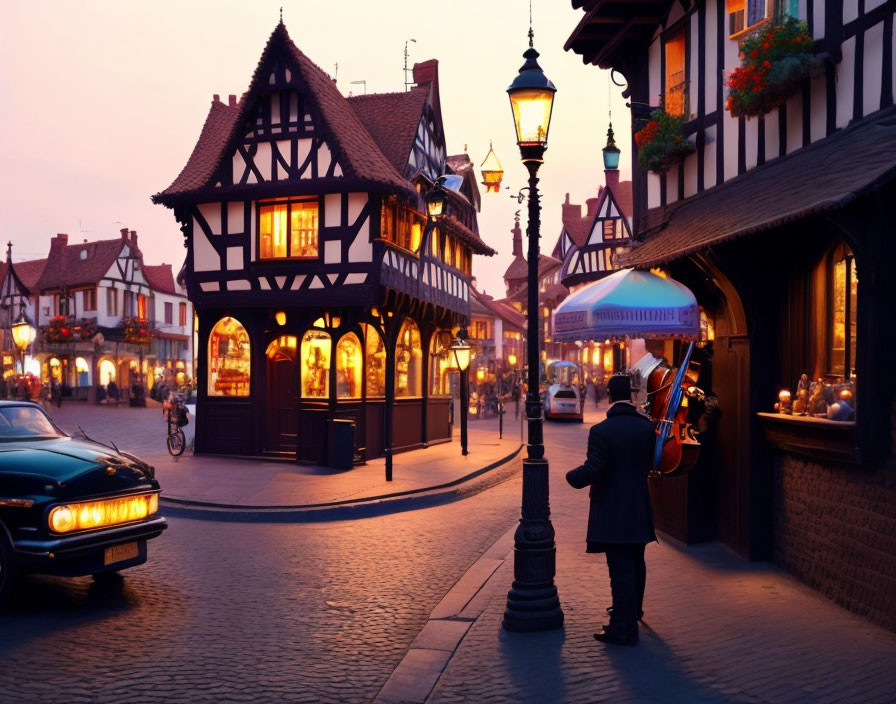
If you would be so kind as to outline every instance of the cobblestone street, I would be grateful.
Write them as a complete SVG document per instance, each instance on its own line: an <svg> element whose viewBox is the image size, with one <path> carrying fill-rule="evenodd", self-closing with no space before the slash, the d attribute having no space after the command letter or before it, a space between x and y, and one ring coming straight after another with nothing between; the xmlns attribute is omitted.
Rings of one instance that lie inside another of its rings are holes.
<svg viewBox="0 0 896 704"><path fill-rule="evenodd" d="M499 627L513 570L509 532L519 515L520 474L481 493L448 505L360 520L291 524L170 519L170 530L150 546L150 562L126 572L123 585L107 587L82 579L28 578L0 624L0 702L170 702L369 702L375 699L450 591L482 555L500 549L503 562L475 596L482 616L449 617L465 633L433 689L415 700L435 703L649 701L680 702L889 702L896 690L896 636L844 610L768 563L747 563L718 545L678 546L666 539L648 548L648 584L640 647L622 650L595 643L590 634L603 622L610 597L603 558L583 553L587 495L568 488L562 474L580 457L588 424L546 425L547 453L552 472L552 514L558 545L557 584L566 619L564 630L539 634L508 634ZM156 447L161 426L149 410L65 407L55 415L64 428L76 420L89 432L107 430L106 437L135 449Z"/></svg>

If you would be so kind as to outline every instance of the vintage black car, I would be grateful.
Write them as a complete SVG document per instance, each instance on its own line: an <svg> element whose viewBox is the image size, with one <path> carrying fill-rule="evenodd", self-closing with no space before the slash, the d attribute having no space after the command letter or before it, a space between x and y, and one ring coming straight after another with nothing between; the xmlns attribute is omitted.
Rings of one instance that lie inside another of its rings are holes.
<svg viewBox="0 0 896 704"><path fill-rule="evenodd" d="M0 608L7 599L17 575L27 572L66 576L93 575L98 579L123 569L144 563L147 558L147 541L160 535L168 523L158 513L159 484L154 477L154 468L132 455L88 439L75 439L62 432L38 404L0 400Z"/></svg>

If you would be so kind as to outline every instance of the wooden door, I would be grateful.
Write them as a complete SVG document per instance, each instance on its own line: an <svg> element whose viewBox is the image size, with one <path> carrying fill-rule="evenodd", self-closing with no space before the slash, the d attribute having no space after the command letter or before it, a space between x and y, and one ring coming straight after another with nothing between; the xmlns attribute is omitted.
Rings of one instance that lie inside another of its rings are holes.
<svg viewBox="0 0 896 704"><path fill-rule="evenodd" d="M296 347L280 346L276 350L267 355L267 437L266 450L273 452L296 452L298 441L298 386L296 370Z"/></svg>

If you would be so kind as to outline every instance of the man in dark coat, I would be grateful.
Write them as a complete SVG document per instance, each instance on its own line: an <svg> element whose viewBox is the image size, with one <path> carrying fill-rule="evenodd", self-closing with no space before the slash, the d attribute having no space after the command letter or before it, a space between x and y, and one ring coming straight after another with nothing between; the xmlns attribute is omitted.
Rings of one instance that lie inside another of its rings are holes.
<svg viewBox="0 0 896 704"><path fill-rule="evenodd" d="M612 601L610 624L594 636L598 641L635 646L638 642L638 620L641 614L646 576L644 552L646 544L656 540L653 517L647 482L652 462L656 436L653 423L632 404L629 376L613 376L608 383L610 406L605 420L591 428L588 441L587 458L583 465L567 473L567 480L575 489L590 486L590 507L587 534L587 552L605 552L610 578Z"/></svg>

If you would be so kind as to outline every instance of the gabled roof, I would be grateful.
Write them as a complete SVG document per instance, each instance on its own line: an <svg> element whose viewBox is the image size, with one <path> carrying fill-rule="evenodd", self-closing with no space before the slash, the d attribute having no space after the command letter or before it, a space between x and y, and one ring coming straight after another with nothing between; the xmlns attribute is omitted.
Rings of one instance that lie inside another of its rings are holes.
<svg viewBox="0 0 896 704"><path fill-rule="evenodd" d="M73 244L51 242L51 249L42 273L33 288L40 290L91 284L97 284L114 264L126 241L120 238L119 239ZM15 265L18 271L20 265Z"/></svg>
<svg viewBox="0 0 896 704"><path fill-rule="evenodd" d="M528 264L526 259L521 256L517 256L505 272L504 277L505 280L513 280L526 279L528 276ZM539 276L540 278L562 265L561 261L545 254L539 254Z"/></svg>
<svg viewBox="0 0 896 704"><path fill-rule="evenodd" d="M525 329L526 325L526 318L521 313L511 306L505 303L496 300L482 292L478 291L475 287L470 287L473 294L472 304L478 303L484 310L510 324L521 329Z"/></svg>
<svg viewBox="0 0 896 704"><path fill-rule="evenodd" d="M30 290L34 289L42 274L48 260L44 258L13 263L13 268L19 279L24 286Z"/></svg>
<svg viewBox="0 0 896 704"><path fill-rule="evenodd" d="M429 87L417 87L406 92L375 94L348 97L348 102L383 154L393 166L398 174L404 174L414 143L417 130L429 92Z"/></svg>
<svg viewBox="0 0 896 704"><path fill-rule="evenodd" d="M168 188L152 197L154 202L170 205L180 197L205 187L223 160L231 154L241 136L241 128L256 104L256 97L268 86L268 77L275 56L282 55L297 76L305 97L329 130L328 145L347 176L379 185L388 190L413 191L411 184L402 178L377 145L347 100L340 92L329 76L302 53L291 40L282 21L271 34L253 75L248 91L234 107L213 103L200 137L186 166Z"/></svg>
<svg viewBox="0 0 896 704"><path fill-rule="evenodd" d="M181 295L176 289L171 264L149 265L143 264L142 270L151 289L163 293L173 295Z"/></svg>

